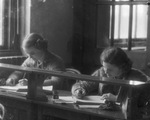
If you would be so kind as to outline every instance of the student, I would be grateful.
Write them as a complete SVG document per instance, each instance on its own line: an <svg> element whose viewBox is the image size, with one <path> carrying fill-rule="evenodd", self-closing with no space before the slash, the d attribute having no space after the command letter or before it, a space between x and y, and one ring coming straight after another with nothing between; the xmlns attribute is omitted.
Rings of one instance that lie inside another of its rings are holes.
<svg viewBox="0 0 150 120"><path fill-rule="evenodd" d="M102 53L100 57L100 61L102 65L102 67L95 71L92 75L92 76L105 77L123 80L131 80L142 81L146 82L148 80L148 76L147 76L139 70L132 68L132 63L131 61L126 54L121 48L113 47L107 47ZM86 95L91 94L93 93L91 92L97 91L98 94L102 96L102 98L107 100L108 101L114 101L112 102L120 101L118 102L122 101L125 96L126 94L127 96L128 87L121 86L117 85L108 84L93 82L85 81L81 81L76 83L72 86L72 90L71 90L73 95L78 98L81 98ZM146 103L148 98L147 97L143 90L144 89L138 88L140 90L137 90L138 94L138 101L137 106L139 107L143 107Z"/></svg>
<svg viewBox="0 0 150 120"><path fill-rule="evenodd" d="M24 51L28 56L28 58L24 61L22 65L23 67L38 68L46 70L59 71L65 71L65 66L63 61L60 57L53 53L48 51L48 45L46 40L44 40L44 38L38 34L35 33L31 33L25 38L22 44L22 47ZM27 85L28 80L23 78L25 74L24 73L19 71L15 71L15 72L11 74L8 78L6 82L6 86L7 85L13 86L17 84L18 85ZM64 80L58 77L50 76L45 79L43 84L44 86L53 85L53 88L56 89L61 89L62 87L63 81Z"/></svg>

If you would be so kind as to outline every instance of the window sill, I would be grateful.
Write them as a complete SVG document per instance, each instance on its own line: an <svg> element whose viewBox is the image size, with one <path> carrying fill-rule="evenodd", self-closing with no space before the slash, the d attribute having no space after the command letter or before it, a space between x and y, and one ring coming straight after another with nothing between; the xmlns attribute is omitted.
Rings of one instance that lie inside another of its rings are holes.
<svg viewBox="0 0 150 120"><path fill-rule="evenodd" d="M146 47L133 47L131 51L128 51L127 48L123 48L121 47L124 51L133 52L143 52L141 53L146 52Z"/></svg>
<svg viewBox="0 0 150 120"><path fill-rule="evenodd" d="M23 54L19 51L7 50L0 50L0 57L7 56L14 56L21 55Z"/></svg>

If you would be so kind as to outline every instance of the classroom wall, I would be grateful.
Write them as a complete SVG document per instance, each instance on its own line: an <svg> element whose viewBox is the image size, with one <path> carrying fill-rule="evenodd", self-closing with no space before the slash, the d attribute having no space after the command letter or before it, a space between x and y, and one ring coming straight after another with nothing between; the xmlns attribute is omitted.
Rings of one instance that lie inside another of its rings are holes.
<svg viewBox="0 0 150 120"><path fill-rule="evenodd" d="M73 4L72 0L31 0L31 27L30 32L35 32L39 33L45 37L49 42L49 50L57 54L62 57L67 65L71 64L71 60L72 46L71 48L72 42L72 38L73 12Z"/></svg>
<svg viewBox="0 0 150 120"><path fill-rule="evenodd" d="M139 69L144 70L146 67L146 52L142 51L129 51L131 52L127 51L126 52L129 57L133 62L133 67Z"/></svg>

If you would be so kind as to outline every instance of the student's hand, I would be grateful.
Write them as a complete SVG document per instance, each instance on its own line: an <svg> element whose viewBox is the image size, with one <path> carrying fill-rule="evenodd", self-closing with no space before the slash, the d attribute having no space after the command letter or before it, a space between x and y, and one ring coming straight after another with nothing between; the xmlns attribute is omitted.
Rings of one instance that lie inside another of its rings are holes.
<svg viewBox="0 0 150 120"><path fill-rule="evenodd" d="M107 77L107 76L104 70L104 67L101 67L100 70L100 76L103 77Z"/></svg>
<svg viewBox="0 0 150 120"><path fill-rule="evenodd" d="M28 80L24 78L25 79L20 79L18 82L17 86L26 86L28 84Z"/></svg>
<svg viewBox="0 0 150 120"><path fill-rule="evenodd" d="M110 93L107 93L102 95L102 99L104 99L110 101L115 101L113 102L117 101L117 96L114 95Z"/></svg>
<svg viewBox="0 0 150 120"><path fill-rule="evenodd" d="M73 96L75 96L77 98L83 98L81 97L85 96L86 93L84 89L80 88L75 89L77 90L72 91Z"/></svg>
<svg viewBox="0 0 150 120"><path fill-rule="evenodd" d="M11 78L8 78L6 81L6 86L15 86L15 80Z"/></svg>

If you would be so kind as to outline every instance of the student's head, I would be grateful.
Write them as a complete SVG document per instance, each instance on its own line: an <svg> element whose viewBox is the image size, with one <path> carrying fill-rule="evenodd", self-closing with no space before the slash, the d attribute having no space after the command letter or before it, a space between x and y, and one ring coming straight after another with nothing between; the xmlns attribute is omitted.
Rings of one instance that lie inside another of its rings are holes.
<svg viewBox="0 0 150 120"><path fill-rule="evenodd" d="M105 73L106 73L108 77L118 77L123 75L124 74L125 74L130 71L132 66L132 62L128 57L126 53L120 48L116 47L109 47L105 49L102 53L100 58L101 62L102 66L103 65Z"/></svg>
<svg viewBox="0 0 150 120"><path fill-rule="evenodd" d="M6 111L4 106L0 103L0 120L5 120Z"/></svg>
<svg viewBox="0 0 150 120"><path fill-rule="evenodd" d="M44 53L45 52L46 52L48 48L47 49L48 45L47 47L47 41L45 40L44 39L41 35L34 33L30 33L32 34L27 35L24 40L22 46L23 49L26 54L27 54L32 58L38 60L40 60Z"/></svg>

